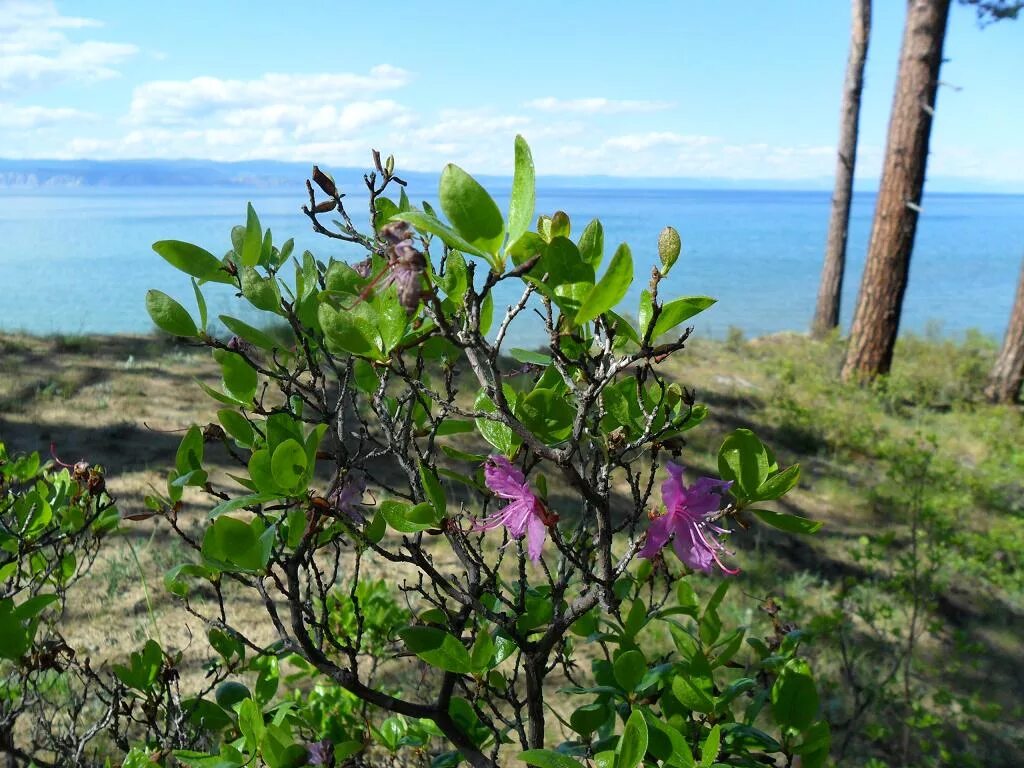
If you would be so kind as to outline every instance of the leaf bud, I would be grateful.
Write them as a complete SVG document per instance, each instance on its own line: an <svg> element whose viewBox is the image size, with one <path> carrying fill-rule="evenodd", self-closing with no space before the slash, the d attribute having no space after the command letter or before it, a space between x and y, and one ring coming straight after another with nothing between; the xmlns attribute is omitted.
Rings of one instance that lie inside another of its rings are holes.
<svg viewBox="0 0 1024 768"><path fill-rule="evenodd" d="M667 226L660 232L658 240L658 250L659 256L662 266L661 274L666 275L677 260L681 252L681 239L679 233L673 227Z"/></svg>
<svg viewBox="0 0 1024 768"><path fill-rule="evenodd" d="M569 216L563 211L558 211L551 217L551 237L570 237L571 225Z"/></svg>

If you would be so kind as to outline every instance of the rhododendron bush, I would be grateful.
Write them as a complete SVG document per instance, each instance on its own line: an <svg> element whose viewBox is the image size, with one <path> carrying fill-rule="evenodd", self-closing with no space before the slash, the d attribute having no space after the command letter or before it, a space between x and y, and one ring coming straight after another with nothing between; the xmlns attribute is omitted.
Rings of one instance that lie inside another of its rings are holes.
<svg viewBox="0 0 1024 768"><path fill-rule="evenodd" d="M714 304L707 296L666 297L660 288L680 256L680 237L668 227L657 240L659 262L636 301L634 260L628 245L606 246L599 220L578 229L564 211L535 216L534 168L527 144L518 137L508 213L463 169L449 164L441 174L437 206L410 201L392 160L377 156L365 180L371 218L364 229L355 223L348 190L314 167L303 210L315 230L338 244L335 259L293 253L291 240L278 247L252 207L223 259L196 245L170 240L153 245L158 254L193 279L195 311L154 290L146 305L159 328L209 347L223 374L208 424L193 426L184 436L164 490L146 499L152 515L166 519L195 556L167 573L165 586L205 623L213 657L209 690L176 698L162 695L157 684L175 664L174 650L151 641L114 681L125 699L177 717L178 729L140 728L125 763L201 766L402 765L672 766L824 763L830 742L809 668L798 654L802 635L779 620L770 601L771 633L756 638L729 624L727 587L742 577L731 541L749 526L767 524L794 533L813 533L815 523L764 507L796 485L799 468L783 468L753 433L737 429L722 444L715 478L687 468L686 435L708 415L692 391L669 375L690 334L685 322ZM232 285L247 310L218 317L230 335L215 334L202 291L209 282ZM187 497L208 499L200 526L188 525L181 503ZM263 606L264 627L234 615L242 597ZM527 350L514 345L524 327L542 330L543 345ZM213 469L213 451L235 465L227 475Z"/></svg>

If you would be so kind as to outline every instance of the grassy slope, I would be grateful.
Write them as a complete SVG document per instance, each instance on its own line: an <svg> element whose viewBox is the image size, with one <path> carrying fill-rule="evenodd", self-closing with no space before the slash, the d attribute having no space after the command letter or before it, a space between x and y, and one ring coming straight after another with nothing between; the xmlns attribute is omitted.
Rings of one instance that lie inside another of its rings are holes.
<svg viewBox="0 0 1024 768"><path fill-rule="evenodd" d="M901 440L935 435L934 467L950 484L939 505L954 522L958 537L941 564L947 586L935 609L936 622L920 646L924 659L942 667L926 685L965 696L977 691L1003 705L1003 722L1013 721L1024 685L1024 654L1020 642L1024 610L1019 564L1024 544L1021 493L1024 488L1024 429L1020 411L976 403L975 395L992 354L991 346L977 339L960 346L911 339L902 343L893 375L884 386L866 390L843 388L834 383L841 350L837 344L817 344L797 336L776 336L750 342L694 342L672 371L711 407L712 419L694 433L682 460L699 471L714 473L714 452L723 433L748 425L776 450L781 464L800 462L805 470L800 488L786 499L784 509L827 522L821 534L809 540L780 535L759 525L733 538L746 571L739 584L748 599L747 617L759 598L771 592L783 599L788 619L812 627L815 615L835 609L839 587L889 577L887 562L857 560L863 536L874 542L880 531L893 531L898 552L906 530L899 488L885 478L893 448ZM0 339L0 436L12 449L47 451L51 441L64 461L82 458L105 465L123 512L138 510L149 483L160 485L181 435L168 431L211 420L216 408L192 381L195 376L212 384L218 376L206 353L147 338L118 337L54 338L9 337ZM157 525L130 524L130 532L111 547L74 613L86 650L100 657L117 657L154 632L183 648L202 629L161 594L160 573L186 554ZM1022 733L1006 727L996 742L1011 765L1020 755ZM130 546L139 554L152 598L151 615ZM971 663L951 664L955 647L973 648ZM856 751L873 750L864 739Z"/></svg>

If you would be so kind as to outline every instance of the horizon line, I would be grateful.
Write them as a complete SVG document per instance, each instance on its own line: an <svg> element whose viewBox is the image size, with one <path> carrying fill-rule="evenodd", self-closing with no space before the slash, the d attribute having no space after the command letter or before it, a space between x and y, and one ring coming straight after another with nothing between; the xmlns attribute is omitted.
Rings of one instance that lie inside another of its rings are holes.
<svg viewBox="0 0 1024 768"><path fill-rule="evenodd" d="M679 176L625 175L593 172L589 173L538 173L536 179L597 180L605 179L618 182L703 183L760 186L762 191L772 191L771 183L783 185L777 191L797 191L818 192L830 190L834 179L829 176L773 177L728 176ZM267 158L253 158L234 160L220 160L196 157L156 158L136 157L112 158L0 157L0 163L68 165L78 163L102 165L131 164L203 164L209 166L241 166L255 164L311 167L315 165L322 165L334 172L350 172L362 174L372 169L365 166L347 165L331 166L325 163L312 163L308 161ZM989 189L944 189L932 194L983 194L1007 196L1024 196L1024 180L992 179L983 177L938 175L925 180L947 187L960 183L970 187L985 187ZM865 186L876 187L880 182L880 177L856 177L854 183L862 192L874 190L861 188ZM482 172L473 174L477 178L511 181L511 173ZM442 169L407 169L405 174L438 175ZM0 183L0 189L14 186ZM801 183L811 185L800 189Z"/></svg>

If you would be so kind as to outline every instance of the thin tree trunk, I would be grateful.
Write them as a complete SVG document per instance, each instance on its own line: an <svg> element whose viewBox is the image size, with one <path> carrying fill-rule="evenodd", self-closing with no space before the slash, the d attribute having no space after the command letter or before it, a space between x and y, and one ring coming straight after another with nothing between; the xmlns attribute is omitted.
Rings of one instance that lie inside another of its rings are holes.
<svg viewBox="0 0 1024 768"><path fill-rule="evenodd" d="M985 389L985 395L991 402L1012 403L1019 397L1024 379L1024 262L1022 262L1021 274L1009 323L1001 350L990 374L988 383Z"/></svg>
<svg viewBox="0 0 1024 768"><path fill-rule="evenodd" d="M834 189L825 255L815 314L812 324L812 334L816 339L824 336L839 325L841 296L845 264L858 136L859 118L864 70L869 41L871 17L871 0L851 0L851 38L840 113L840 131Z"/></svg>
<svg viewBox="0 0 1024 768"><path fill-rule="evenodd" d="M869 379L889 371L897 335L924 184L929 143L950 0L909 0L908 9L882 175L866 262L842 375L844 381Z"/></svg>

